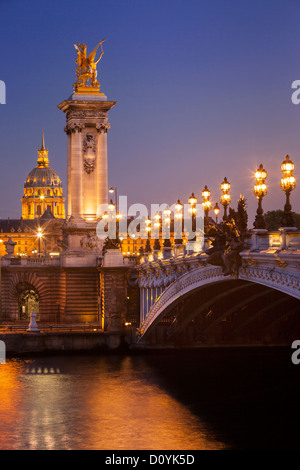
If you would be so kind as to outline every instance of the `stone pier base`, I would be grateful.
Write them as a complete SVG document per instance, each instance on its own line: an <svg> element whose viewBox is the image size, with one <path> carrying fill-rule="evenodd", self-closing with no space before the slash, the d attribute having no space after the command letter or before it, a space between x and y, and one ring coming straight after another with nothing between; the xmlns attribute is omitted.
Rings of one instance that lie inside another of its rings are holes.
<svg viewBox="0 0 300 470"><path fill-rule="evenodd" d="M16 354L33 353L56 352L97 351L101 352L110 351L126 348L126 344L124 344L122 333L88 332L60 332L48 333L14 333L0 334L0 340L4 342L6 347L6 354L11 355Z"/></svg>

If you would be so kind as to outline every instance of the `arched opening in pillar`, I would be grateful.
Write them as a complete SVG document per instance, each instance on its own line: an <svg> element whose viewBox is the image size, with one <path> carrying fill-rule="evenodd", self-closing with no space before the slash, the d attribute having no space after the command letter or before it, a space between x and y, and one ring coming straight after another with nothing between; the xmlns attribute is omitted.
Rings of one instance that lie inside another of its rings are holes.
<svg viewBox="0 0 300 470"><path fill-rule="evenodd" d="M38 319L39 311L39 304L40 300L38 292L35 287L27 283L21 283L17 285L18 306L19 320L30 320L30 314L34 309Z"/></svg>

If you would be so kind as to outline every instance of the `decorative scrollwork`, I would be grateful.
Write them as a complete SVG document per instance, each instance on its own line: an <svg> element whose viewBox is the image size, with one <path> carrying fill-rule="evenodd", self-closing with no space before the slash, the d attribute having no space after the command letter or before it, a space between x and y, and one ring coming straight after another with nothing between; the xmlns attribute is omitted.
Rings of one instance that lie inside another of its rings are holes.
<svg viewBox="0 0 300 470"><path fill-rule="evenodd" d="M96 163L96 159L97 145L96 140L92 133L87 133L85 138L83 141L82 149L83 153L83 164L85 171L89 174L93 172L95 168Z"/></svg>

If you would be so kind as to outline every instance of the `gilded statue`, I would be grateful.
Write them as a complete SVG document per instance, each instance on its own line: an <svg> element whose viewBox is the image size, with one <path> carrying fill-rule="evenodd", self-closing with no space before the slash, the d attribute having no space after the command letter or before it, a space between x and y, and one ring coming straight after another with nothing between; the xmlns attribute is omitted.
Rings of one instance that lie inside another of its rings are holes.
<svg viewBox="0 0 300 470"><path fill-rule="evenodd" d="M77 58L76 62L77 64L77 68L76 72L77 80L74 86L76 90L81 87L86 87L99 88L100 84L97 78L97 65L101 59L104 53L103 50L103 43L108 39L106 38L99 43L92 51L88 56L87 53L87 46L84 44L78 43L78 45L73 44L77 52ZM97 52L99 46L101 46L101 50L100 57L96 60L95 60ZM90 79L91 81L90 85L87 84Z"/></svg>

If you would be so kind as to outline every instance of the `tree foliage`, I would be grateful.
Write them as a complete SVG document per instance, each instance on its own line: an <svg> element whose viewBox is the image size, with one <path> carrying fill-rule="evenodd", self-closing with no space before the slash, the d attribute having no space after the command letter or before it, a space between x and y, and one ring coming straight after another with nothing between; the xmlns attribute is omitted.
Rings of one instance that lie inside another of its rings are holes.
<svg viewBox="0 0 300 470"><path fill-rule="evenodd" d="M278 230L281 226L281 220L283 216L284 212L283 210L272 210L274 211L270 211L266 212L264 216L267 228L270 231L274 230ZM300 228L300 214L296 213L293 212L293 216L295 224L295 225L299 230Z"/></svg>
<svg viewBox="0 0 300 470"><path fill-rule="evenodd" d="M234 208L229 208L229 220L233 219L237 228L241 234L247 232L248 216L246 208L247 207L246 200L241 194L238 204L237 210L232 209Z"/></svg>

